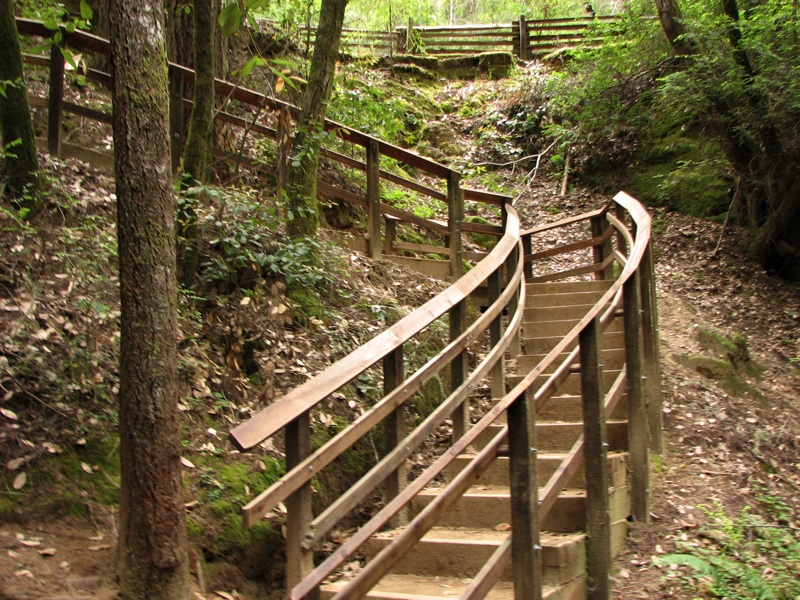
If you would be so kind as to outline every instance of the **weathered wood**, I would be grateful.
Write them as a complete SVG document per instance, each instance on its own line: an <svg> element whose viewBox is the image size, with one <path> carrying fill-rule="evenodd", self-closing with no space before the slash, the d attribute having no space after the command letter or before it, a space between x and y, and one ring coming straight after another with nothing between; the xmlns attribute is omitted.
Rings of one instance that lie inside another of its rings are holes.
<svg viewBox="0 0 800 600"><path fill-rule="evenodd" d="M505 394L505 364L503 360L496 364L491 375L491 390L492 398L498 398ZM501 275L499 270L491 274L488 280L487 287L487 301L491 304L495 302L499 298L501 289ZM494 346L501 340L503 333L503 329L502 314L499 314L492 322L489 328L490 338L490 346Z"/></svg>
<svg viewBox="0 0 800 600"><path fill-rule="evenodd" d="M370 139L367 144L367 199L368 209L367 244L369 257L375 259L381 256L381 235L380 231L381 219L380 186L380 156L378 144L375 139Z"/></svg>
<svg viewBox="0 0 800 600"><path fill-rule="evenodd" d="M459 598L459 600L481 600L486 597L496 583L502 576L508 563L511 559L511 536L508 536L501 544L473 579L472 583Z"/></svg>
<svg viewBox="0 0 800 600"><path fill-rule="evenodd" d="M610 529L608 506L608 470L602 386L603 377L600 362L600 333L597 319L593 319L582 330L579 337L584 428L584 461L586 474L587 572L587 597L591 600L606 600L610 598L609 573L611 566Z"/></svg>
<svg viewBox="0 0 800 600"><path fill-rule="evenodd" d="M528 45L528 38L527 23L523 14L519 19L518 24L518 29L517 33L518 39L518 46L517 50L519 58L525 61L529 60L530 56Z"/></svg>
<svg viewBox="0 0 800 600"><path fill-rule="evenodd" d="M643 380L644 375L640 293L640 282L639 271L635 271L623 285L625 346L626 352L626 367L629 378L628 385L628 439L631 510L631 515L634 521L649 522L649 452L648 427Z"/></svg>
<svg viewBox="0 0 800 600"><path fill-rule="evenodd" d="M312 489L310 483L306 483L287 498L286 505L287 509L286 530L286 577L287 587L295 587L313 568L313 553L305 548L303 544L312 516ZM287 471L293 469L311 453L311 434L310 413L306 411L286 426L285 433L285 450Z"/></svg>
<svg viewBox="0 0 800 600"><path fill-rule="evenodd" d="M610 235L606 235L610 227L605 211L591 220L592 233L593 237L604 237L603 242L593 248L594 264L603 264L606 259L612 255L613 248ZM609 280L613 278L613 267L609 264L602 269L597 271L595 276L599 279Z"/></svg>
<svg viewBox="0 0 800 600"><path fill-rule="evenodd" d="M643 314L643 343L645 382L645 393L647 405L649 439L651 450L657 454L662 454L664 449L663 436L663 415L661 381L658 317L656 300L655 279L652 245L652 241L648 241L641 263L640 272L641 298Z"/></svg>
<svg viewBox="0 0 800 600"><path fill-rule="evenodd" d="M511 508L512 537L511 544L515 598L520 599L540 600L542 596L541 561L541 551L539 526L540 522L538 511L539 500L538 495L536 421L534 402L525 391L507 410Z"/></svg>
<svg viewBox="0 0 800 600"><path fill-rule="evenodd" d="M395 351L385 357L383 361L384 391L384 397L401 386L404 380L403 346L399 346ZM384 453L391 453L406 436L405 418L407 413L402 403L385 419L385 436ZM399 495L406 486L408 480L404 462L399 467L395 468L387 478L385 484L385 499L388 500ZM407 520L407 511L402 511L396 515L392 522L393 527L404 525Z"/></svg>
<svg viewBox="0 0 800 600"><path fill-rule="evenodd" d="M465 300L453 306L449 313L449 334L451 342L462 335L466 328L466 318L467 304ZM450 368L450 385L452 391L458 389L468 378L467 352L462 352L452 360ZM452 437L453 441L462 437L469 427L469 402L465 399L452 413Z"/></svg>
<svg viewBox="0 0 800 600"><path fill-rule="evenodd" d="M460 189L460 175L457 171L452 171L448 174L447 181L448 229L450 253L451 271L451 277L453 282L462 276L463 270L462 241L462 232L461 228L464 217L464 198L463 193Z"/></svg>
<svg viewBox="0 0 800 600"><path fill-rule="evenodd" d="M50 59L49 92L48 101L48 150L51 156L58 158L61 154L61 138L63 115L64 62L64 58L60 48L56 43L51 46Z"/></svg>

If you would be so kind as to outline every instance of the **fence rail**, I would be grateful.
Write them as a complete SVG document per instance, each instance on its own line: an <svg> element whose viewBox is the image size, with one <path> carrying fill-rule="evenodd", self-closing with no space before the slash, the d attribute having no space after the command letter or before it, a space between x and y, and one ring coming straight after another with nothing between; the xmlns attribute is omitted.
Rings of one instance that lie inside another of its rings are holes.
<svg viewBox="0 0 800 600"><path fill-rule="evenodd" d="M510 51L520 59L527 60L564 48L573 48L582 44L591 44L599 41L593 28L599 24L619 20L615 16L562 18L529 20L523 16L513 23L501 24L451 26L417 26L410 22L406 25L396 27L392 30L380 31L357 29L343 29L342 46L345 51L353 53L360 51L383 55L414 54L447 55L452 54L473 54L491 51ZM313 44L316 31L314 27L301 29L304 38Z"/></svg>

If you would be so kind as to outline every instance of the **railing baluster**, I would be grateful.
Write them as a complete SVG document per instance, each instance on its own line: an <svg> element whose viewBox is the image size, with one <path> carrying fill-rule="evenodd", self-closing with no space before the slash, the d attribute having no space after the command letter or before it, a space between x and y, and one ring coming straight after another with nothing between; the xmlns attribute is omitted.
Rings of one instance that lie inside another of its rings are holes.
<svg viewBox="0 0 800 600"><path fill-rule="evenodd" d="M404 381L403 346L402 345L383 359L384 386L384 397L392 391L401 385ZM387 453L392 451L406 436L405 420L406 412L405 405L401 404L385 421L385 435L386 439L384 451ZM385 503L389 501L400 494L407 484L407 475L404 463L388 476L385 483ZM392 520L392 526L397 527L404 525L407 521L407 507L399 511Z"/></svg>
<svg viewBox="0 0 800 600"><path fill-rule="evenodd" d="M50 52L50 67L48 109L48 150L51 156L56 158L61 156L61 148L63 108L64 66L64 59L60 47L53 42Z"/></svg>
<svg viewBox="0 0 800 600"><path fill-rule="evenodd" d="M463 258L461 228L464 215L464 199L463 190L460 189L460 174L456 171L450 170L447 180L448 221L449 239L448 243L450 254L450 273L452 282L458 279L463 275Z"/></svg>
<svg viewBox="0 0 800 600"><path fill-rule="evenodd" d="M648 427L643 386L643 361L639 269L623 284L624 330L628 384L628 438L631 508L631 516L635 521L644 522L649 521L649 452Z"/></svg>
<svg viewBox="0 0 800 600"><path fill-rule="evenodd" d="M593 255L595 264L600 264L610 256L613 251L611 238L609 237L600 244L593 247ZM610 225L604 211L603 213L591 219L592 237L600 237ZM605 269L596 272L596 279L607 280L613 279L613 264L609 264Z"/></svg>
<svg viewBox="0 0 800 600"><path fill-rule="evenodd" d="M529 393L525 392L507 409L509 456L512 536L511 545L515 600L540 600L542 596L540 528L538 509L539 502L538 489L536 434L536 422L534 405Z"/></svg>
<svg viewBox="0 0 800 600"><path fill-rule="evenodd" d="M584 427L584 456L586 487L587 559L588 599L593 600L606 600L610 597L609 572L611 565L607 450L604 411L603 377L600 362L600 329L596 317L581 331L579 339Z"/></svg>
<svg viewBox="0 0 800 600"><path fill-rule="evenodd" d="M491 374L491 390L492 398L501 398L505 393L505 361L499 361L493 368ZM501 292L501 271L498 269L490 275L487 284L487 303L490 307L499 297ZM493 347L502 339L503 329L503 316L501 312L491 323L489 329L491 347Z"/></svg>
<svg viewBox="0 0 800 600"><path fill-rule="evenodd" d="M368 223L367 244L369 257L375 259L381 256L381 242L380 225L381 221L380 198L380 155L378 141L371 137L366 144L367 164L367 201Z"/></svg>
<svg viewBox="0 0 800 600"><path fill-rule="evenodd" d="M290 589L296 585L309 573L313 570L313 551L302 546L312 518L312 488L310 482L305 484L287 498L286 541L286 578L287 588ZM290 471L311 453L311 435L310 412L306 410L302 415L287 425L285 431L286 471Z"/></svg>
<svg viewBox="0 0 800 600"><path fill-rule="evenodd" d="M449 335L451 341L459 337L466 329L466 301L461 301L449 310ZM469 400L465 400L452 414L452 438L454 442L462 437L469 427ZM451 391L457 389L467 378L467 352L461 352L452 361L450 367Z"/></svg>
<svg viewBox="0 0 800 600"><path fill-rule="evenodd" d="M645 386L651 450L659 455L663 452L663 422L659 338L655 283L654 264L651 239L647 244L640 268L640 285L643 316L643 342Z"/></svg>

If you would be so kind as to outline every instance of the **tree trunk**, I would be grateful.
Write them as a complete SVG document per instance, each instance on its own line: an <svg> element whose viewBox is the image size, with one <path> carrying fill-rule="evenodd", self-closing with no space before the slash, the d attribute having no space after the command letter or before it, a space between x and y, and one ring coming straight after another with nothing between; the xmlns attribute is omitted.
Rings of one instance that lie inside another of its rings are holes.
<svg viewBox="0 0 800 600"><path fill-rule="evenodd" d="M215 99L214 80L214 46L208 41L215 39L216 3L212 0L195 0L193 13L194 17L194 52L195 80L192 113L184 153L183 166L184 178L182 184L183 189L199 184L208 184L214 139L213 120L213 111ZM179 254L180 279L182 284L187 287L194 283L198 266L198 235L194 203L200 200L202 195L194 195L182 204L178 212Z"/></svg>
<svg viewBox="0 0 800 600"><path fill-rule="evenodd" d="M696 51L696 47L690 40L685 37L686 32L683 23L683 17L676 0L655 0L655 4L657 9L660 22L667 38L672 47L678 55L693 55Z"/></svg>
<svg viewBox="0 0 800 600"><path fill-rule="evenodd" d="M21 51L16 27L13 0L0 0L0 81L10 82L5 89L5 95L0 94L0 129L2 133L2 143L8 153L5 158L4 175L9 197L20 203L27 193L28 200L22 203L26 208L34 209L36 204L36 190L29 189L38 185L38 162L33 129L27 95L27 88L24 82L23 75ZM7 147L16 140L20 141L12 147Z"/></svg>
<svg viewBox="0 0 800 600"><path fill-rule="evenodd" d="M322 0L320 16L315 45L307 84L301 99L301 114L298 122L293 148L295 163L291 168L287 185L288 204L290 213L287 222L287 233L294 239L306 236L316 236L319 224L316 183L321 134L325 117L327 103L332 92L335 69L347 0Z"/></svg>
<svg viewBox="0 0 800 600"><path fill-rule="evenodd" d="M185 513L183 508L179 440L177 358L177 297L175 271L175 202L171 184L168 121L167 63L161 2L131 0L113 3L111 18L111 40L113 72L113 122L118 223L121 311L121 351L119 404L121 477L120 523L116 558L122 598L127 600L153 598L190 599Z"/></svg>

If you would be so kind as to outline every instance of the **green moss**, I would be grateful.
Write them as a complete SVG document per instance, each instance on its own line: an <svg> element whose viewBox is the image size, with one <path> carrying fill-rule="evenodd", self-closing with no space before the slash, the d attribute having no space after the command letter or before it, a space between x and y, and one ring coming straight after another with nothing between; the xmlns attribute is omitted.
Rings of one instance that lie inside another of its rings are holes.
<svg viewBox="0 0 800 600"><path fill-rule="evenodd" d="M187 515L186 519L187 533L190 540L194 540L198 539L204 534L205 528L199 523L190 515Z"/></svg>
<svg viewBox="0 0 800 600"><path fill-rule="evenodd" d="M301 324L305 324L312 318L323 320L327 317L323 304L315 291L299 285L291 285L287 291L287 297L296 304L297 308L293 313L293 317Z"/></svg>
<svg viewBox="0 0 800 600"><path fill-rule="evenodd" d="M467 238L476 244L481 246L487 250L491 250L496 245L498 238L489 234L485 234L469 232L467 234ZM470 223L486 224L488 225L493 223L477 215L466 217L466 221Z"/></svg>

